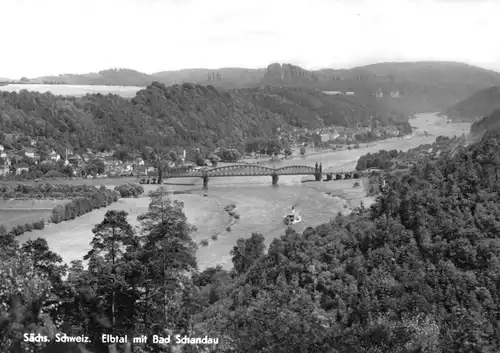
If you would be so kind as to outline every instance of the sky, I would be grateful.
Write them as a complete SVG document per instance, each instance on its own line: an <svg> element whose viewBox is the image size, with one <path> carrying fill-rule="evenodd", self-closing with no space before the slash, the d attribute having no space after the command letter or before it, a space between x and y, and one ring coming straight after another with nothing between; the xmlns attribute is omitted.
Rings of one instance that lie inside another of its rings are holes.
<svg viewBox="0 0 500 353"><path fill-rule="evenodd" d="M331 68L348 68L378 62L432 60L457 61L500 71L500 41L497 36L500 1L496 0L0 0L0 77L18 79L24 76L29 78L67 73L89 73L111 68L128 68L148 73L189 68L205 68L236 67L263 68L274 62L289 63L308 69Z"/></svg>

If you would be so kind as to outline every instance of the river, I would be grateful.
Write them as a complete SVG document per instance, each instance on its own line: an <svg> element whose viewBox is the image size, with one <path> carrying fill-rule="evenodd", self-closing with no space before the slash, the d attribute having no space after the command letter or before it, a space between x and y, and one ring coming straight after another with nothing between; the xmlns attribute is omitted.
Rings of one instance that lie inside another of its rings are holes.
<svg viewBox="0 0 500 353"><path fill-rule="evenodd" d="M193 235L196 240L209 239L211 243L207 246L200 246L198 253L198 262L201 269L217 264L228 268L231 264L229 252L239 237L249 237L253 231L263 233L267 245L275 238L283 234L286 228L282 222L284 216L294 204L304 220L292 227L301 233L306 227L327 222L339 212L345 212L349 210L342 199L332 197L325 194L325 188L330 187L351 200L355 207L363 197L361 189L353 189L354 181L350 180L325 183L301 183L303 176L280 176L278 188L271 186L271 177L248 177L214 178L210 179L208 192L202 191L201 178L183 179L186 184L197 182L196 186L189 185L183 186L165 185L168 190L192 190L192 194L172 196L184 202L187 219L197 227L197 232ZM298 164L314 166L316 162L323 164L323 169L342 170L353 170L359 157L369 152L375 152L381 149L395 149L404 151L422 144L432 143L438 135L451 136L469 132L470 124L447 124L445 118L433 113L417 114L409 123L416 128L412 136L402 139L392 139L378 142L377 145L358 149L323 153L276 162L265 163L269 165L282 166ZM40 236L46 238L52 248L61 255L66 262L81 258L89 249L89 243L93 236L91 231L92 225L100 222L103 218L105 210L96 210L75 220L52 225L41 231L26 233L18 238L22 241ZM130 222L137 225L136 216L146 210L149 199L145 196L137 199L123 199L108 208L113 209L123 209L131 214ZM241 217L231 228L231 232L225 229L230 218L222 210L226 204L234 204ZM115 185L127 180L114 179L87 180L85 183ZM152 190L157 186L145 185L146 191ZM431 136L419 136L426 130ZM217 240L210 240L213 235L217 235ZM72 181L79 184L83 181Z"/></svg>

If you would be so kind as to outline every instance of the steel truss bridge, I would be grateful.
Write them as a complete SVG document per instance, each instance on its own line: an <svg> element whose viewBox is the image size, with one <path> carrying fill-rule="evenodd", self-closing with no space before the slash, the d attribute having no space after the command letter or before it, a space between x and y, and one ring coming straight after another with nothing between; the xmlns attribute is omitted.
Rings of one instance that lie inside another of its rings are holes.
<svg viewBox="0 0 500 353"><path fill-rule="evenodd" d="M326 174L326 180L337 180L357 178L361 176L356 172L323 172L321 165L315 167L300 165L294 165L277 168L273 168L255 164L235 164L198 170L174 169L170 169L163 174L163 179L194 177L199 177L203 179L203 184L204 188L208 188L208 182L211 177L237 177L260 176L271 176L273 185L277 185L280 176L301 175L313 175L319 182Z"/></svg>
<svg viewBox="0 0 500 353"><path fill-rule="evenodd" d="M171 170L164 173L164 178L203 177L223 177L246 176L272 176L273 174L282 175L315 175L317 171L316 171L315 167L298 165L287 166L279 168L272 168L256 164L235 164L233 165L223 166L200 170Z"/></svg>

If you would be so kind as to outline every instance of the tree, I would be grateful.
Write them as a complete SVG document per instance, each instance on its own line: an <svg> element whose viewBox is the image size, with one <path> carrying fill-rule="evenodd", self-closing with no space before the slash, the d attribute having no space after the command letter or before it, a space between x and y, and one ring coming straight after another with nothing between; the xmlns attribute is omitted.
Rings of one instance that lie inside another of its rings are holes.
<svg viewBox="0 0 500 353"><path fill-rule="evenodd" d="M281 151L282 149L282 145L281 141L277 139L272 139L274 140L270 140L267 142L266 153L267 154L270 156L274 155L278 155Z"/></svg>
<svg viewBox="0 0 500 353"><path fill-rule="evenodd" d="M210 158L208 158L213 167L216 167L218 163L219 161L220 163L220 158L216 155L213 154L208 157Z"/></svg>
<svg viewBox="0 0 500 353"><path fill-rule="evenodd" d="M42 238L38 238L35 240L29 240L21 246L21 250L24 255L31 260L31 264L33 267L33 272L35 272L41 276L49 280L52 284L57 286L61 284L61 278L66 274L67 268L62 259L59 255L51 251L46 240Z"/></svg>
<svg viewBox="0 0 500 353"><path fill-rule="evenodd" d="M264 238L262 234L254 232L250 238L246 239L242 238L238 239L236 244L231 251L232 260L234 268L238 274L245 273L259 257L263 255L265 248L264 242Z"/></svg>
<svg viewBox="0 0 500 353"><path fill-rule="evenodd" d="M174 163L178 162L180 159L176 152L172 150L172 151L169 152L169 155L171 159Z"/></svg>
<svg viewBox="0 0 500 353"><path fill-rule="evenodd" d="M143 310L148 313L148 318L143 319L149 322L154 322L163 327L174 327L186 329L186 319L194 314L191 307L183 307L181 298L191 295L191 280L187 275L197 270L196 255L197 246L190 236L196 228L188 223L183 210L183 204L179 201L171 201L165 189L161 187L149 194L151 199L148 210L145 214L139 216L141 237L141 246L136 257L143 267L142 274L143 278L142 283L145 293L145 306Z"/></svg>
<svg viewBox="0 0 500 353"><path fill-rule="evenodd" d="M195 157L196 165L201 166L205 166L205 158L201 155L199 154Z"/></svg>
<svg viewBox="0 0 500 353"><path fill-rule="evenodd" d="M103 174L105 171L105 166L103 161L99 159L92 159L86 166L87 175L88 174Z"/></svg>
<svg viewBox="0 0 500 353"><path fill-rule="evenodd" d="M98 288L97 295L105 304L113 329L116 327L120 312L121 302L126 302L126 290L127 284L122 271L120 271L121 261L123 259L125 247L135 245L137 241L133 229L127 221L127 213L123 211L110 210L106 212L104 220L93 228L94 237L91 243L92 248L84 258L85 260L89 260L89 271L97 281Z"/></svg>
<svg viewBox="0 0 500 353"><path fill-rule="evenodd" d="M241 156L238 150L234 149L221 149L221 159L228 162L237 162L241 157Z"/></svg>
<svg viewBox="0 0 500 353"><path fill-rule="evenodd" d="M133 244L134 238L134 232L127 220L128 213L124 211L110 210L106 212L104 220L93 228L94 237L91 242L92 248L83 259L87 260L95 256L104 256L105 260L110 261L112 265L115 265L117 261L123 254L123 247L127 245Z"/></svg>

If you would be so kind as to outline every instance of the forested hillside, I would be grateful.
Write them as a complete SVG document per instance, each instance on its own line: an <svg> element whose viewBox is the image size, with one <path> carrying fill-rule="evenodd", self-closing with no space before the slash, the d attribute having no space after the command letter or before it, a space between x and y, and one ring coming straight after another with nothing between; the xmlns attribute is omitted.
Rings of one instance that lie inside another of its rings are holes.
<svg viewBox="0 0 500 353"><path fill-rule="evenodd" d="M500 143L496 137L488 136L476 144L458 149L456 154L432 161L422 161L402 177L387 176L374 205L347 216L334 216L329 223L308 228L301 235L290 229L265 248L263 235L255 233L236 241L231 254L233 269L210 268L200 273L196 269L196 246L190 236L193 230L187 222L180 203L170 201L164 190L151 193L151 204L147 213L140 217L141 225L137 231L126 222L126 212L108 211L102 223L95 226L92 247L87 256L89 269L76 260L67 269L43 240L30 241L21 247L4 234L0 250L0 346L4 352L84 352L72 344L56 344L54 338L58 332L90 338L90 342L79 344L94 353L114 351L102 343L102 334L138 336L147 335L150 341L132 346L134 352L180 352L175 344L164 346L152 343L153 337L173 335L219 339L217 344L183 346L184 352L371 353L415 353L498 352L500 348L500 222ZM21 343L24 333L39 333L52 339L50 343ZM118 352L130 352L130 347L118 345Z"/></svg>
<svg viewBox="0 0 500 353"><path fill-rule="evenodd" d="M444 111L444 114L453 119L471 119L488 115L496 109L500 109L500 86L496 86L481 90L464 100L450 107Z"/></svg>
<svg viewBox="0 0 500 353"><path fill-rule="evenodd" d="M398 123L407 123L407 116L390 111L384 104L379 104L374 97L368 98L328 95L316 89L276 86L265 86L261 88L242 89L237 91L245 94L255 104L283 116L286 122L295 126L311 128L332 125L354 127L358 125L367 126L372 126L372 118L380 123L391 125Z"/></svg>
<svg viewBox="0 0 500 353"><path fill-rule="evenodd" d="M278 127L287 128L281 116L256 106L237 93L222 92L211 86L205 86L186 84L168 87L158 83L154 83L145 89L138 92L132 101L115 95L87 95L79 98L58 96L24 91L17 93L1 92L0 97L0 129L2 133L23 133L33 138L48 137L55 146L78 148L96 148L100 146L114 148L117 143L126 148L138 150L144 146L207 147L213 148L217 145L243 146L245 139L252 137L273 137Z"/></svg>
<svg viewBox="0 0 500 353"><path fill-rule="evenodd" d="M490 136L498 134L498 130L500 129L500 108L492 112L488 115L477 121L472 125L470 131L473 138L477 139L483 137L483 135Z"/></svg>
<svg viewBox="0 0 500 353"><path fill-rule="evenodd" d="M411 132L407 116L392 113L374 103L369 105L363 103L356 97L334 97L326 95L319 91L298 88L270 87L259 89L222 90L210 85L204 86L186 83L167 87L157 81L136 93L131 100L115 95L92 94L79 97L57 96L52 94L23 91L18 93L0 92L0 133L5 134L23 134L37 140L44 139L45 143L62 155L67 147L75 150L84 148L101 149L115 148L118 143L121 149L139 151L145 146L171 148L202 148L207 151L220 147L232 147L243 150L246 141L256 138L264 139L277 138L278 130L284 133L295 127L305 127L312 128L333 125L352 127L364 126L370 128L375 121L379 126L397 126L404 132ZM0 143L10 146L5 136L1 134Z"/></svg>

